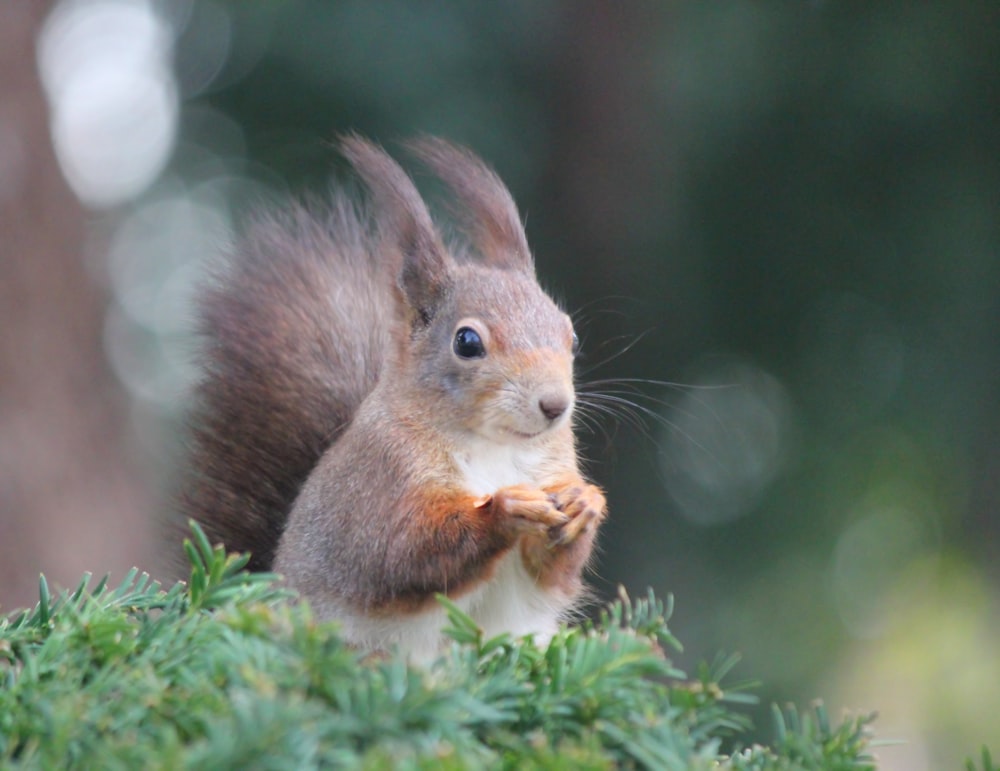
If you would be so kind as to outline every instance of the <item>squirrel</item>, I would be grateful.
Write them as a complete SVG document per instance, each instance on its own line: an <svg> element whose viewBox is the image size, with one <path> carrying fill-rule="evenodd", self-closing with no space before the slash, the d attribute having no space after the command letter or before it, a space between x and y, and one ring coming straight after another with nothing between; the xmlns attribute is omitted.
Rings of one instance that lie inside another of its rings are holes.
<svg viewBox="0 0 1000 771"><path fill-rule="evenodd" d="M447 595L489 635L505 632L546 642L586 595L582 576L607 509L603 492L580 473L572 423L575 400L573 369L578 343L571 320L540 287L514 199L494 171L471 151L437 138L422 138L408 148L454 194L457 225L468 243L448 247L411 178L382 147L353 135L341 139L340 149L368 193L364 200L340 188L323 207L297 202L281 212L257 215L202 292L198 303L202 377L197 387L184 513L229 550L250 552L249 570L275 570L308 601L318 617L338 620L344 638L359 650L376 653L398 648L414 658L430 659L442 648L445 614L435 595Z"/></svg>

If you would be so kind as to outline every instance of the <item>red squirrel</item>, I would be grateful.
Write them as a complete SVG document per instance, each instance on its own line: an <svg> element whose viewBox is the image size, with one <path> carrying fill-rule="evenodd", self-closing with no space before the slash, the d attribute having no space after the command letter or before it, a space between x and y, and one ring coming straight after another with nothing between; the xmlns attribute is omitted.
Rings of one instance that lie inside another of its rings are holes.
<svg viewBox="0 0 1000 771"><path fill-rule="evenodd" d="M198 386L185 512L230 550L251 552L250 569L274 569L305 597L320 617L339 620L345 638L362 651L400 650L423 659L441 649L444 614L435 594L450 596L490 635L506 632L545 641L581 600L582 575L606 511L605 496L579 470L572 423L575 400L573 366L578 342L570 319L538 285L524 231L511 195L495 173L472 152L439 139L418 139L409 148L451 191L468 246L447 247L410 177L383 149L361 138L347 137L340 148L367 190L365 203L341 190L321 209L300 205L255 219L203 293L199 305L203 378Z"/></svg>

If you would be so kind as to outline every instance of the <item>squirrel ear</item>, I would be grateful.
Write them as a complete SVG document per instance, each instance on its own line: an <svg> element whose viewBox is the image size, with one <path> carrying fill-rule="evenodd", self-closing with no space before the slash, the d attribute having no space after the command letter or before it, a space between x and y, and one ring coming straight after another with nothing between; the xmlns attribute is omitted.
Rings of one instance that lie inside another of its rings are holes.
<svg viewBox="0 0 1000 771"><path fill-rule="evenodd" d="M417 321L427 324L451 281L450 261L424 201L410 178L398 164L380 147L355 135L349 135L340 139L341 151L372 193L378 212L377 218L380 237L390 242L401 257L398 278L398 285Z"/></svg>
<svg viewBox="0 0 1000 771"><path fill-rule="evenodd" d="M511 194L495 172L477 156L469 150L436 137L423 137L407 143L407 147L437 176L450 187L458 199L457 212L459 220L486 262L499 267L533 271L532 260L523 226Z"/></svg>

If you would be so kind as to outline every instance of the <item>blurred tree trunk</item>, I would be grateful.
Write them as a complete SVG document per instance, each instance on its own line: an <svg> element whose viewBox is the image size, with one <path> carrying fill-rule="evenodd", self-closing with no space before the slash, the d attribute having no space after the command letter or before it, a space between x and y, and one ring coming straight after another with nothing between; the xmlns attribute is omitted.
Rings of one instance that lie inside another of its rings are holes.
<svg viewBox="0 0 1000 771"><path fill-rule="evenodd" d="M42 0L0 2L0 612L36 602L39 571L58 585L74 584L87 569L98 575L109 571L120 577L127 566L142 560L151 507L149 491L133 467L128 446L127 400L108 368L101 343L106 298L86 272L83 257L85 214L63 180L49 140L48 111L36 69L35 39L50 5Z"/></svg>
<svg viewBox="0 0 1000 771"><path fill-rule="evenodd" d="M547 203L556 222L565 223L558 236L563 264L554 270L556 275L578 276L581 295L599 298L582 316L588 367L606 358L631 376L669 379L675 362L684 360L680 346L698 345L684 318L697 319L682 296L671 296L660 306L635 304L630 298L648 296L651 280L658 287L689 286L694 282L682 257L671 252L668 261L662 235L677 207L674 198L674 129L653 70L673 32L675 11L650 3L610 3L599 0L579 0L562 4L551 97L554 142L547 172ZM618 546L604 554L601 564L608 576L632 575L639 584L662 585L667 574L671 588L685 587L684 576L664 567L671 539L665 536L677 521L667 516L654 520L648 516L649 499L636 492L649 489L649 466L617 460L648 455L653 448L651 437L616 431L613 420L606 420L615 440L595 434L583 454L594 459L593 474L607 486L618 505L603 537ZM643 339L642 332L668 325L670 332ZM589 369L586 377L605 377L610 370ZM599 586L611 596L614 585ZM587 351L588 334L594 345Z"/></svg>

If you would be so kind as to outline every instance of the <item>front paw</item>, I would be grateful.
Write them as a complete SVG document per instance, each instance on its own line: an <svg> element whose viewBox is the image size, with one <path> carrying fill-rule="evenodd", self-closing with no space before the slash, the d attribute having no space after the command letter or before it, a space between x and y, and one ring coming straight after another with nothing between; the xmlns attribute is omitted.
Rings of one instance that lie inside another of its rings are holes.
<svg viewBox="0 0 1000 771"><path fill-rule="evenodd" d="M503 522L516 533L551 533L566 525L570 520L570 514L560 510L553 496L549 492L523 485L514 485L502 488L491 495L483 498L476 502L477 508L489 508L499 516Z"/></svg>
<svg viewBox="0 0 1000 771"><path fill-rule="evenodd" d="M550 547L564 546L574 542L582 536L594 532L603 520L606 512L606 500L601 490L594 485L578 480L576 482L554 488L548 490L549 496L556 508L569 518L565 523L551 530L549 543Z"/></svg>

